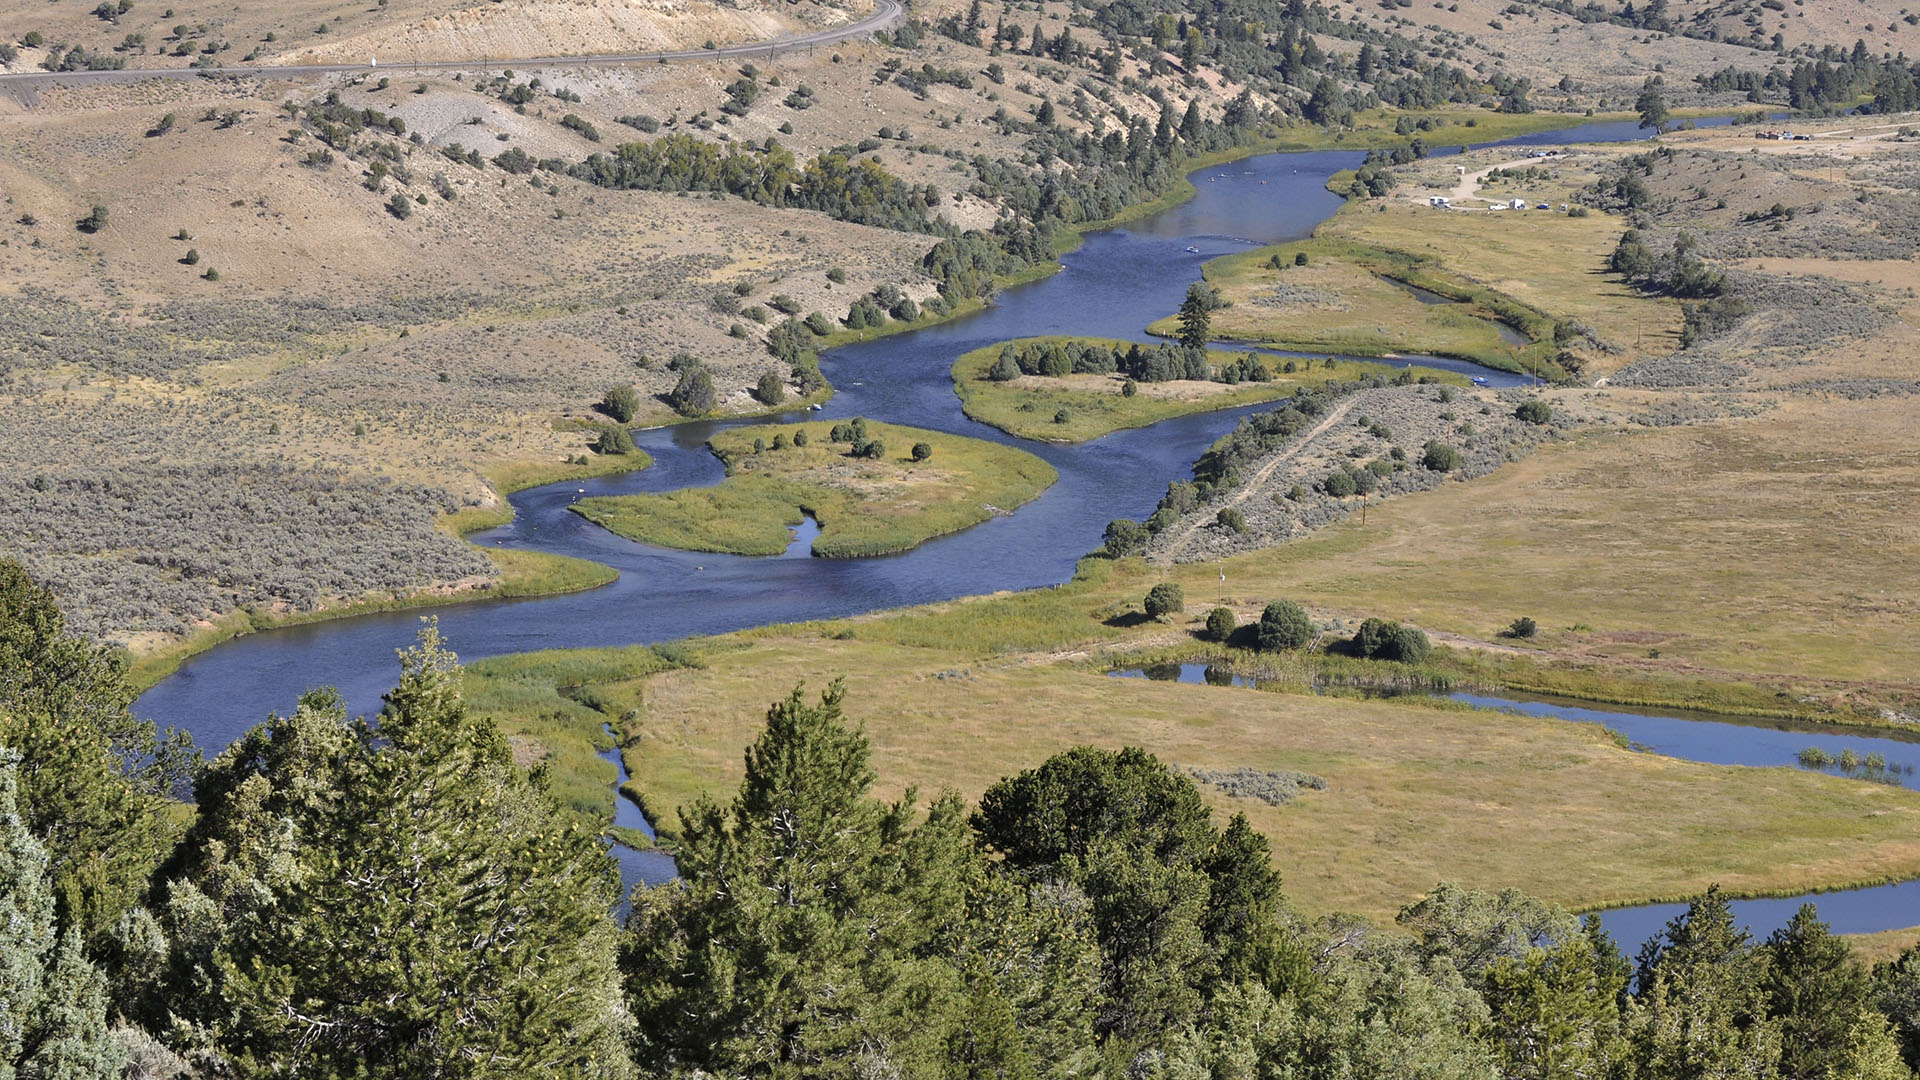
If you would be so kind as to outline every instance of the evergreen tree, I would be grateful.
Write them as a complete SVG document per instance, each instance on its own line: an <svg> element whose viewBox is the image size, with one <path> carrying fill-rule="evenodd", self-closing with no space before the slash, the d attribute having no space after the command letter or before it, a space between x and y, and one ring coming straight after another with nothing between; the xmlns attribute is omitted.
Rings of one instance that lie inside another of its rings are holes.
<svg viewBox="0 0 1920 1080"><path fill-rule="evenodd" d="M1211 289L1202 282L1196 282L1190 287L1178 313L1180 343L1188 349L1204 349L1210 339Z"/></svg>
<svg viewBox="0 0 1920 1080"><path fill-rule="evenodd" d="M124 1060L108 1032L105 981L86 956L79 930L72 928L57 934L51 873L54 863L28 826L19 801L20 758L15 751L0 746L0 1076L76 1080L118 1077Z"/></svg>
<svg viewBox="0 0 1920 1080"><path fill-rule="evenodd" d="M934 802L923 824L912 828L913 795L889 806L866 795L873 778L866 736L843 721L843 689L837 682L812 706L798 690L768 710L766 729L747 753L745 779L727 809L704 798L682 812L681 882L637 893L623 965L639 1019L635 1044L641 1066L660 1073L696 1069L728 1075L842 1076L849 1075L1053 1075L1072 1064L1092 1036L1088 1004L1096 965L1084 920L1069 899L993 880L973 849L960 800L949 794Z"/></svg>
<svg viewBox="0 0 1920 1080"><path fill-rule="evenodd" d="M272 719L219 757L196 790L203 814L183 848L167 899L178 982L172 998L186 1007L207 996L194 1020L199 1037L226 1054L238 1076L624 1076L630 1071L622 1046L629 1025L613 960L618 934L608 914L617 894L615 870L596 834L554 806L539 776L522 773L497 728L469 712L458 691L459 670L429 619L417 646L401 653L401 679L378 719L349 722L336 696L316 693L289 720Z"/></svg>
<svg viewBox="0 0 1920 1080"><path fill-rule="evenodd" d="M1644 1080L1663 1080L1709 1076L1764 1077L1775 1075L1780 1053L1780 1023L1768 1017L1765 984L1768 955L1735 925L1730 908L1715 886L1668 925L1663 935L1646 943L1640 954L1630 1021L1634 1054Z"/></svg>
<svg viewBox="0 0 1920 1080"><path fill-rule="evenodd" d="M1826 923L1819 920L1814 904L1803 904L1787 925L1773 933L1765 948L1771 959L1765 981L1770 1015L1781 1022L1781 1075L1790 1080L1807 1080L1844 1073L1850 1034L1867 1004L1867 974L1845 940L1831 933Z"/></svg>
<svg viewBox="0 0 1920 1080"><path fill-rule="evenodd" d="M1656 135L1665 133L1669 125L1670 117L1659 79L1650 76L1644 83L1635 103L1635 108L1639 115L1639 127L1652 129Z"/></svg>
<svg viewBox="0 0 1920 1080"><path fill-rule="evenodd" d="M64 621L50 594L32 582L18 562L0 559L0 743L19 754L20 811L29 829L52 857L50 873L60 925L77 927L92 944L138 900L148 877L177 834L164 802L194 761L185 737L160 737L151 723L136 720L129 709L135 693L126 678L127 661L118 651L66 633Z"/></svg>
<svg viewBox="0 0 1920 1080"><path fill-rule="evenodd" d="M1487 968L1483 993L1490 1013L1488 1034L1501 1060L1503 1076L1519 1080L1571 1080L1612 1075L1624 1056L1619 1001L1625 982L1623 973L1609 970L1589 937L1580 934L1550 948L1534 948L1519 956L1503 956Z"/></svg>

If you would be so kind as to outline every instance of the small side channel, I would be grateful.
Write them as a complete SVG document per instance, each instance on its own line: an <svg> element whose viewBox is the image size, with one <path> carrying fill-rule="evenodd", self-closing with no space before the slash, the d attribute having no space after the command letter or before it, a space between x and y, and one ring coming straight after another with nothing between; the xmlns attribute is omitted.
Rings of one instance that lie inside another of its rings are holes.
<svg viewBox="0 0 1920 1080"><path fill-rule="evenodd" d="M1384 281L1405 291L1421 304L1432 306L1457 304L1462 303L1446 296L1391 277L1382 277ZM1492 326L1502 342L1511 346L1524 347L1533 343L1533 339L1524 333L1498 319L1482 319Z"/></svg>
<svg viewBox="0 0 1920 1080"><path fill-rule="evenodd" d="M622 884L622 897L617 910L622 917L629 909L628 897L634 888L642 885L653 886L674 880L678 875L677 866L672 856L657 850L638 850L609 838L610 851L619 867ZM655 830L638 805L620 789L632 778L617 746L598 755L615 766L616 774L613 825L618 828L635 829L651 839L656 836ZM611 725L602 725L609 735L614 735Z"/></svg>
<svg viewBox="0 0 1920 1080"><path fill-rule="evenodd" d="M1920 761L1920 733L1859 732L1847 727L1748 718L1698 712L1597 707L1569 699L1453 693L1445 697L1473 707L1602 726L1625 737L1638 750L1710 764L1762 767L1796 767L1920 789L1915 763ZM1750 933L1761 939L1786 924L1803 903L1814 903L1836 934L1869 933L1920 925L1920 880L1863 888L1731 902L1732 915ZM1687 910L1684 902L1607 909L1599 913L1604 927L1629 953ZM1254 686L1254 680L1202 664L1169 664L1112 671L1109 675L1219 686Z"/></svg>

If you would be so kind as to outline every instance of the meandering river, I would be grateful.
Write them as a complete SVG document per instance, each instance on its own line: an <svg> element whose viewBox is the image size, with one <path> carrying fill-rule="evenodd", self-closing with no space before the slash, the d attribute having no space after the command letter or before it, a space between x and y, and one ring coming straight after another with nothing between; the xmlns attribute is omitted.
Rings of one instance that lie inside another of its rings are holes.
<svg viewBox="0 0 1920 1080"><path fill-rule="evenodd" d="M513 495L514 522L471 538L479 545L553 552L598 561L621 571L618 582L586 593L511 601L487 601L435 609L447 641L467 660L527 650L657 642L781 622L832 617L1066 581L1079 557L1096 547L1109 519L1147 516L1171 480L1186 477L1196 457L1246 415L1271 404L1180 418L1073 446L1027 443L965 418L948 376L952 361L967 351L1015 337L1067 333L1148 341L1141 327L1176 308L1205 260L1253 246L1303 238L1343 203L1323 186L1332 173L1360 165L1361 151L1314 151L1265 155L1195 172L1195 198L1120 229L1091 234L1052 277L1007 291L988 309L941 325L835 349L821 359L837 395L811 419L862 416L1018 445L1045 458L1061 475L1056 485L1016 512L897 555L869 559L749 558L651 548L612 535L567 510L580 497L662 491L717 482L724 470L703 446L714 431L750 420L691 423L636 434L655 464L635 474L550 485ZM416 612L369 615L248 635L192 658L137 702L139 714L189 731L210 754L317 685L334 685L355 712L373 712L397 675L394 651L412 642L420 614ZM1626 122L1587 125L1488 145L1550 145L1638 139L1646 134ZM671 859L618 849L628 883L659 880L672 872ZM1400 361L1480 374L1494 385L1514 385L1521 378L1458 361L1413 356ZM1920 922L1892 901L1848 929L1879 929ZM622 800L620 825L638 817Z"/></svg>

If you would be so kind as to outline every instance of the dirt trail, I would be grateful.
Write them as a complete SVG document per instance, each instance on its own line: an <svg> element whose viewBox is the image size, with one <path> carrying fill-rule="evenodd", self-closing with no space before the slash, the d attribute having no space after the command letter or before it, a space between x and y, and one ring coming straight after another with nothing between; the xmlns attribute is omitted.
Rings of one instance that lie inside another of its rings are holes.
<svg viewBox="0 0 1920 1080"><path fill-rule="evenodd" d="M1446 193L1450 201L1460 201L1476 197L1475 192L1478 186L1492 171L1526 165L1532 158L1521 158L1490 165L1483 169L1464 174L1456 185Z"/></svg>
<svg viewBox="0 0 1920 1080"><path fill-rule="evenodd" d="M1236 507L1244 503L1263 487L1275 470L1294 457L1309 444L1345 417L1354 403L1349 400L1336 406L1322 420L1287 447L1276 453L1222 505L1221 509ZM1202 520L1196 520L1187 526L1169 543L1163 556L1162 561L1176 561L1196 532L1207 523Z"/></svg>

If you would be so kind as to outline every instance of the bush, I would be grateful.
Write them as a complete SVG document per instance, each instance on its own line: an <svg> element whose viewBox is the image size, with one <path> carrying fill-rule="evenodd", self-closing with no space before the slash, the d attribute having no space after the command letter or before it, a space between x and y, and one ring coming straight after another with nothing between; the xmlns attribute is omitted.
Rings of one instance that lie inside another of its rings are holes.
<svg viewBox="0 0 1920 1080"><path fill-rule="evenodd" d="M1449 444L1434 440L1427 443L1424 449L1421 462L1424 467L1433 471L1450 472L1460 468L1461 458L1459 452Z"/></svg>
<svg viewBox="0 0 1920 1080"><path fill-rule="evenodd" d="M413 203L403 192L395 192L387 204L387 209L396 219L405 220L413 214Z"/></svg>
<svg viewBox="0 0 1920 1080"><path fill-rule="evenodd" d="M762 374L758 381L754 391L754 396L763 403L770 406L779 405L786 397L786 388L784 383L776 373L770 371Z"/></svg>
<svg viewBox="0 0 1920 1080"><path fill-rule="evenodd" d="M109 212L106 206L95 204L91 209L88 215L79 220L76 224L79 230L89 233L96 233L105 227L108 221Z"/></svg>
<svg viewBox="0 0 1920 1080"><path fill-rule="evenodd" d="M1305 648L1313 636L1312 623L1303 607L1291 600L1279 600L1267 605L1263 611L1257 629L1257 644L1260 649L1267 651L1295 650Z"/></svg>
<svg viewBox="0 0 1920 1080"><path fill-rule="evenodd" d="M1104 533L1104 551L1111 558L1121 558L1137 549L1147 538L1147 529L1139 523L1131 519L1117 519L1109 522Z"/></svg>
<svg viewBox="0 0 1920 1080"><path fill-rule="evenodd" d="M1537 425L1546 425L1551 421L1553 413L1551 406L1545 402L1538 399L1529 399L1518 406L1514 414L1516 418Z"/></svg>
<svg viewBox="0 0 1920 1080"><path fill-rule="evenodd" d="M1356 494L1358 489L1352 474L1340 468L1331 473L1322 481L1321 488L1328 495L1338 498L1344 498Z"/></svg>
<svg viewBox="0 0 1920 1080"><path fill-rule="evenodd" d="M1247 533L1247 524L1244 514L1236 508L1222 508L1216 516L1216 523L1222 527L1239 534Z"/></svg>
<svg viewBox="0 0 1920 1080"><path fill-rule="evenodd" d="M1014 357L1013 348L1009 345L1004 348L987 373L987 379L1000 382L1010 381L1020 376L1021 372Z"/></svg>
<svg viewBox="0 0 1920 1080"><path fill-rule="evenodd" d="M1223 607L1216 607L1209 612L1206 619L1206 637L1215 642L1227 642L1237 628L1235 616L1230 609Z"/></svg>
<svg viewBox="0 0 1920 1080"><path fill-rule="evenodd" d="M1366 619L1348 646L1354 655L1364 658L1397 661L1412 664L1423 663L1430 654L1431 646L1427 636L1420 630L1387 620L1375 618Z"/></svg>
<svg viewBox="0 0 1920 1080"><path fill-rule="evenodd" d="M624 426L612 425L603 428L591 447L597 453L604 455L621 455L633 453L636 448L630 433Z"/></svg>
<svg viewBox="0 0 1920 1080"><path fill-rule="evenodd" d="M1521 617L1514 620L1504 632L1504 636L1520 639L1530 639L1536 636L1538 627L1536 621L1530 617Z"/></svg>
<svg viewBox="0 0 1920 1080"><path fill-rule="evenodd" d="M862 437L855 440L851 447L850 452L853 456L873 460L881 460L885 454L884 443L878 439L869 439Z"/></svg>
<svg viewBox="0 0 1920 1080"><path fill-rule="evenodd" d="M817 336L826 336L831 334L834 329L832 321L824 313L817 311L808 315L804 321L804 326L812 333Z"/></svg>
<svg viewBox="0 0 1920 1080"><path fill-rule="evenodd" d="M810 438L806 430L798 430L794 433L792 442L795 447L802 448L806 447L810 443Z"/></svg>
<svg viewBox="0 0 1920 1080"><path fill-rule="evenodd" d="M639 395L631 385L615 385L607 391L598 407L602 412L623 424L631 421L638 411L639 405Z"/></svg>
<svg viewBox="0 0 1920 1080"><path fill-rule="evenodd" d="M186 265L195 265L199 263L201 258L200 253L195 249L190 248L183 258L182 262Z"/></svg>
<svg viewBox="0 0 1920 1080"><path fill-rule="evenodd" d="M1184 611L1184 596L1182 588L1177 583L1163 582L1153 586L1147 594L1144 601L1145 612L1150 618L1159 619Z"/></svg>
<svg viewBox="0 0 1920 1080"><path fill-rule="evenodd" d="M931 459L933 451L931 445L922 441L914 444L911 450L911 459L916 462L923 462Z"/></svg>
<svg viewBox="0 0 1920 1080"><path fill-rule="evenodd" d="M684 368L677 384L668 397L669 404L682 415L691 417L703 415L713 411L717 404L717 397L711 376L703 367L695 365Z"/></svg>

